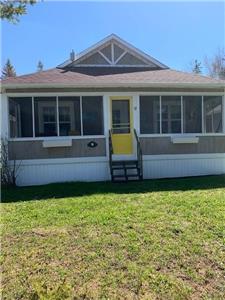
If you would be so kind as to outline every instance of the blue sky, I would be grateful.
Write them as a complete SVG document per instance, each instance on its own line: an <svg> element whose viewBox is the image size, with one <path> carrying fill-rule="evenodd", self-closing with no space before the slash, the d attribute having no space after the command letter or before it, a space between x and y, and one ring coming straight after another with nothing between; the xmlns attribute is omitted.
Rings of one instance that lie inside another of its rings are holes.
<svg viewBox="0 0 225 300"><path fill-rule="evenodd" d="M38 60L42 61L45 69L54 67L67 59L72 48L77 53L81 51L110 34L114 33L172 68L183 70L190 70L190 62L196 59L203 61L205 55L210 57L217 51L218 47L224 47L225 39L225 2L139 2L105 2L45 1L28 8L28 14L20 18L20 22L16 26L7 22L2 22L2 64L9 57L15 67L18 74L22 74L35 72Z"/></svg>

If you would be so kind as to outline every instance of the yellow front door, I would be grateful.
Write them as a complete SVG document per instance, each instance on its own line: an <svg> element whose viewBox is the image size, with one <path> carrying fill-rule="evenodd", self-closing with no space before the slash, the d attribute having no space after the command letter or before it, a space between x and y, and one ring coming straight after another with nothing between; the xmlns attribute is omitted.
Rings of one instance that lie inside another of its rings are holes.
<svg viewBox="0 0 225 300"><path fill-rule="evenodd" d="M132 154L133 152L132 129L132 115L131 102L131 98L127 97L111 97L111 118L112 138L113 154L118 154L116 155L125 154Z"/></svg>

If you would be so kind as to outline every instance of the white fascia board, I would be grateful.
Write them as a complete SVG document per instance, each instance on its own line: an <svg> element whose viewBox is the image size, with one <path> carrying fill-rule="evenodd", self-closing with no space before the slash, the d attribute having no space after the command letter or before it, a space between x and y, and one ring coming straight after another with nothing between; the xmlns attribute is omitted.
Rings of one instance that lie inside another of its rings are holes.
<svg viewBox="0 0 225 300"><path fill-rule="evenodd" d="M40 83L34 84L6 84L2 86L3 89L12 88L10 89L23 88L112 88L110 87L117 88L122 87L131 88L136 87L134 88L153 87L175 88L179 87L180 88L224 88L224 92L225 91L225 87L223 83L156 83L133 83L135 82L128 83L124 83L120 82L122 83L93 83L86 84L88 83L68 84L62 84L58 83L52 84L38 84Z"/></svg>

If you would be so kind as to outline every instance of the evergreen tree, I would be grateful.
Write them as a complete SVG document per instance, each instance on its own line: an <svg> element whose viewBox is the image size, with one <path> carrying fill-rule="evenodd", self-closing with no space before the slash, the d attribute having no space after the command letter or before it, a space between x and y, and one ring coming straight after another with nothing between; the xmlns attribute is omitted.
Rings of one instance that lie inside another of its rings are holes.
<svg viewBox="0 0 225 300"><path fill-rule="evenodd" d="M43 71L43 69L44 67L42 62L40 60L37 65L37 72L39 72Z"/></svg>
<svg viewBox="0 0 225 300"><path fill-rule="evenodd" d="M10 77L16 77L16 72L14 67L11 63L9 59L8 58L4 67L3 66L2 74L2 78L4 79Z"/></svg>
<svg viewBox="0 0 225 300"><path fill-rule="evenodd" d="M19 21L19 16L20 16L27 13L27 5L32 5L36 3L38 1L36 0L0 0L0 18L4 20L8 20L9 22L16 23Z"/></svg>
<svg viewBox="0 0 225 300"><path fill-rule="evenodd" d="M201 74L202 70L201 72L202 67L201 66L201 62L198 62L197 58L194 62L194 63L193 67L192 72L196 74Z"/></svg>

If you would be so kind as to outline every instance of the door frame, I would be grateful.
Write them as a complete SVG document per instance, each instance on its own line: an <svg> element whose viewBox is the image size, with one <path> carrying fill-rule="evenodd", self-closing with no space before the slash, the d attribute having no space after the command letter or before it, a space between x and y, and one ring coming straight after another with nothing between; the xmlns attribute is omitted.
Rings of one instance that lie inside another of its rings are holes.
<svg viewBox="0 0 225 300"><path fill-rule="evenodd" d="M109 99L110 103L109 108L109 112L110 118L109 116L110 123L109 121L110 126L110 130L112 130L112 101L115 100L129 100L130 124L130 132L132 141L132 153L130 154L114 154L113 156L116 158L126 158L128 159L134 156L135 154L134 142L133 133L134 126L133 113L133 96L123 96L125 95L120 96L116 95L117 96L110 96Z"/></svg>

